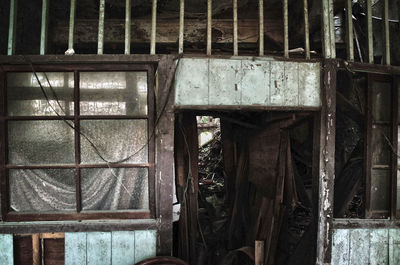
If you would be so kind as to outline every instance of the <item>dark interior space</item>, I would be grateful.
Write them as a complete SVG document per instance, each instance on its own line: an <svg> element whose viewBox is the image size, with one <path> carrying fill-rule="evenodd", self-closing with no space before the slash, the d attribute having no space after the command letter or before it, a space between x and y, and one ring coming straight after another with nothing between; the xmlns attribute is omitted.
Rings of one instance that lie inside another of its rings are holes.
<svg viewBox="0 0 400 265"><path fill-rule="evenodd" d="M176 256L191 261L191 264L254 264L255 258L254 250L256 242L260 242L266 255L262 258L266 264L313 264L315 244L315 225L313 216L316 210L313 203L313 146L314 114L303 112L210 112L204 113L184 112L177 114L175 150L178 201L182 204L182 210L177 230L177 242Z"/></svg>

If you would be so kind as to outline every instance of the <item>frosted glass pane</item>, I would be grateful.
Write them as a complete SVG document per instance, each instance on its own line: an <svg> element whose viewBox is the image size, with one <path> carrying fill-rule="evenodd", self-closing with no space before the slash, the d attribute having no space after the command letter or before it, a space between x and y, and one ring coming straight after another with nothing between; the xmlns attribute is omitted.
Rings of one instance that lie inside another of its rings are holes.
<svg viewBox="0 0 400 265"><path fill-rule="evenodd" d="M391 136L391 131L389 126L373 125L372 130L372 165L389 165L391 162L391 151L389 143L390 143L392 137Z"/></svg>
<svg viewBox="0 0 400 265"><path fill-rule="evenodd" d="M373 119L376 121L391 121L391 104L392 100L391 93L391 84L389 83L374 82L372 86L373 96L372 94L373 99L372 108Z"/></svg>
<svg viewBox="0 0 400 265"><path fill-rule="evenodd" d="M81 130L94 144L102 157L111 162L117 162L127 157L131 157L123 163L144 163L148 161L147 134L147 120L83 120L81 123ZM89 142L81 135L81 161L84 163L105 163L96 152Z"/></svg>
<svg viewBox="0 0 400 265"><path fill-rule="evenodd" d="M48 169L44 170L9 170L10 194L10 203L12 211L23 212L28 212L71 211L75 211L76 209L75 177L73 169Z"/></svg>
<svg viewBox="0 0 400 265"><path fill-rule="evenodd" d="M8 124L8 140L9 152L8 159L10 164L18 164L22 165L37 164L57 164L74 163L74 131L66 125L64 121L55 120L53 121L47 120L49 121L10 121Z"/></svg>
<svg viewBox="0 0 400 265"><path fill-rule="evenodd" d="M80 72L80 111L81 115L147 115L147 72Z"/></svg>
<svg viewBox="0 0 400 265"><path fill-rule="evenodd" d="M388 211L389 209L390 187L389 182L390 184L390 170L381 170L383 169L376 170L372 169L371 174L371 211Z"/></svg>
<svg viewBox="0 0 400 265"><path fill-rule="evenodd" d="M49 100L49 103L45 97L34 74L25 72L21 73L7 73L7 111L9 116L55 116L56 112L60 115L73 115L73 99L74 77L73 73L53 72L47 72L46 74L53 90L51 90L44 73L37 73L39 80L45 91Z"/></svg>
<svg viewBox="0 0 400 265"><path fill-rule="evenodd" d="M82 204L83 210L112 210L135 209L149 209L148 181L148 172L147 168L127 168L97 169L82 169Z"/></svg>

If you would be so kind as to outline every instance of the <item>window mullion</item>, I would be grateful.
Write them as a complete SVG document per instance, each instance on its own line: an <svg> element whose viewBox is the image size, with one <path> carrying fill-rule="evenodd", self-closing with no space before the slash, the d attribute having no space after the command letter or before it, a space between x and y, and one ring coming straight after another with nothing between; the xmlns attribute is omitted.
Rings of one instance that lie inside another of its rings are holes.
<svg viewBox="0 0 400 265"><path fill-rule="evenodd" d="M392 179L391 184L392 182L391 193L391 219L396 219L397 215L397 182L398 160L398 156L397 152L398 148L398 126L399 122L398 111L398 93L399 79L395 77L392 84L392 144L393 148L392 157Z"/></svg>

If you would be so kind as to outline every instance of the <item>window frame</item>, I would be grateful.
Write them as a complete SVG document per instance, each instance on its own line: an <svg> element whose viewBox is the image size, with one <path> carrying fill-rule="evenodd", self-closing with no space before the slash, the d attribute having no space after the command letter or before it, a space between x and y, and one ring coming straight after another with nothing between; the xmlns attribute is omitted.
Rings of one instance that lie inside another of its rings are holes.
<svg viewBox="0 0 400 265"><path fill-rule="evenodd" d="M74 78L74 115L68 116L63 116L65 120L72 120L78 129L81 120L114 120L123 119L128 120L143 119L147 119L147 127L148 163L134 163L109 165L113 168L148 168L148 182L149 208L136 210L82 211L81 173L79 172L84 168L108 168L108 164L80 164L80 133L74 132L75 163L70 165L47 165L21 166L7 165L8 150L7 123L14 120L64 120L57 116L7 116L7 92L6 75L10 72L32 72L32 65L3 65L0 71L0 163L0 179L1 213L2 221L9 222L32 221L84 220L111 219L155 219L156 210L155 203L155 83L155 66L150 64L110 63L102 64L92 63L72 63L68 64L35 64L34 68L36 72L73 72ZM79 111L80 107L80 103L79 73L82 72L147 72L147 115L80 115ZM28 169L64 168L75 169L76 201L76 212L53 212L49 213L41 212L34 213L20 212L10 212L9 187L9 180L8 171L11 169Z"/></svg>

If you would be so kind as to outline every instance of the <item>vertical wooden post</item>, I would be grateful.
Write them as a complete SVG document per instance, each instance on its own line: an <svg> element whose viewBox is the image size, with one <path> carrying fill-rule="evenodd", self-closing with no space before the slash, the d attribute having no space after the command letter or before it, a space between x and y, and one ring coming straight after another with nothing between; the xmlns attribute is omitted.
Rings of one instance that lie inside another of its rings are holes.
<svg viewBox="0 0 400 265"><path fill-rule="evenodd" d="M158 231L157 255L172 255L172 216L173 194L174 172L174 129L175 117L173 108L174 94L174 90L172 84L175 73L176 65L174 60L174 56L168 55L163 55L158 65L158 82L159 86L156 92L156 117L159 117L155 133L155 142L157 153L155 160L155 171L156 203L158 206L157 218L159 222Z"/></svg>
<svg viewBox="0 0 400 265"><path fill-rule="evenodd" d="M320 135L319 139L320 143L319 160L319 191L318 214L317 245L317 260L316 264L320 265L325 264L330 264L331 261L332 237L333 203L335 170L335 135L336 113L336 73L337 69L335 60L328 60L324 61L322 96L322 104L320 120Z"/></svg>
<svg viewBox="0 0 400 265"><path fill-rule="evenodd" d="M236 56L238 55L238 23L237 6L237 0L233 0L233 55Z"/></svg>
<svg viewBox="0 0 400 265"><path fill-rule="evenodd" d="M308 0L303 0L304 16L304 27L305 33L304 31L305 37L304 35L305 41L305 55L306 59L310 59L310 50L309 33L309 27L308 10Z"/></svg>
<svg viewBox="0 0 400 265"><path fill-rule="evenodd" d="M180 8L179 25L179 44L178 53L181 54L183 53L184 45L184 4L185 0L180 0Z"/></svg>
<svg viewBox="0 0 400 265"><path fill-rule="evenodd" d="M207 3L207 54L208 56L211 55L212 49L212 0L208 0Z"/></svg>
<svg viewBox="0 0 400 265"><path fill-rule="evenodd" d="M41 31L40 50L40 55L44 55L46 53L47 37L48 22L49 4L49 0L42 0L42 10L41 27Z"/></svg>
<svg viewBox="0 0 400 265"><path fill-rule="evenodd" d="M126 4L125 19L125 54L130 54L131 44L131 0L126 0Z"/></svg>
<svg viewBox="0 0 400 265"><path fill-rule="evenodd" d="M15 41L16 33L17 13L17 7L18 3L17 0L11 0L10 5L9 25L8 44L8 50L7 54L10 55L14 55L15 51Z"/></svg>
<svg viewBox="0 0 400 265"><path fill-rule="evenodd" d="M264 56L264 0L259 0L259 56Z"/></svg>
<svg viewBox="0 0 400 265"><path fill-rule="evenodd" d="M152 55L154 55L156 52L156 30L157 12L157 0L153 0L152 5L152 13L151 36L150 53Z"/></svg>
<svg viewBox="0 0 400 265"><path fill-rule="evenodd" d="M285 58L289 58L289 35L288 30L289 32L288 19L288 0L283 0L283 13L284 31L284 56Z"/></svg>
<svg viewBox="0 0 400 265"><path fill-rule="evenodd" d="M398 118L399 107L398 96L399 90L398 92L399 84L399 78L395 77L393 81L392 86L392 144L395 152L392 152L392 163L391 168L392 166L391 189L391 213L390 215L391 219L395 219L397 215L397 187L398 183L397 182L398 160L399 158L397 153L399 141L398 140L399 116Z"/></svg>
<svg viewBox="0 0 400 265"><path fill-rule="evenodd" d="M40 254L40 241L39 234L33 234L32 237L32 255L33 265L41 265Z"/></svg>
<svg viewBox="0 0 400 265"><path fill-rule="evenodd" d="M74 25L75 21L76 5L76 0L71 0L70 9L70 15L69 28L68 47L67 54L74 54L74 50L73 46L74 40Z"/></svg>
<svg viewBox="0 0 400 265"><path fill-rule="evenodd" d="M389 16L389 0L384 0L384 38L385 42L384 57L384 62L386 65L390 65L391 64L390 51L390 39Z"/></svg>
<svg viewBox="0 0 400 265"><path fill-rule="evenodd" d="M100 0L99 14L99 18L98 35L98 52L96 52L100 55L103 54L104 38L104 23L105 5L105 0Z"/></svg>
<svg viewBox="0 0 400 265"><path fill-rule="evenodd" d="M263 265L264 263L264 241L256 240L255 243L255 265Z"/></svg>
<svg viewBox="0 0 400 265"><path fill-rule="evenodd" d="M323 42L323 50L324 58L335 58L336 54L335 49L335 36L334 32L333 9L333 0L322 0L322 7L321 11L322 17L322 27L321 27L323 39L322 44Z"/></svg>
<svg viewBox="0 0 400 265"><path fill-rule="evenodd" d="M368 61L371 65L372 64L374 60L373 53L373 37L372 18L372 0L367 0L367 27L368 51Z"/></svg>
<svg viewBox="0 0 400 265"><path fill-rule="evenodd" d="M348 61L354 61L354 53L353 34L353 30L352 11L352 0L346 0L346 26L347 50L347 57Z"/></svg>

